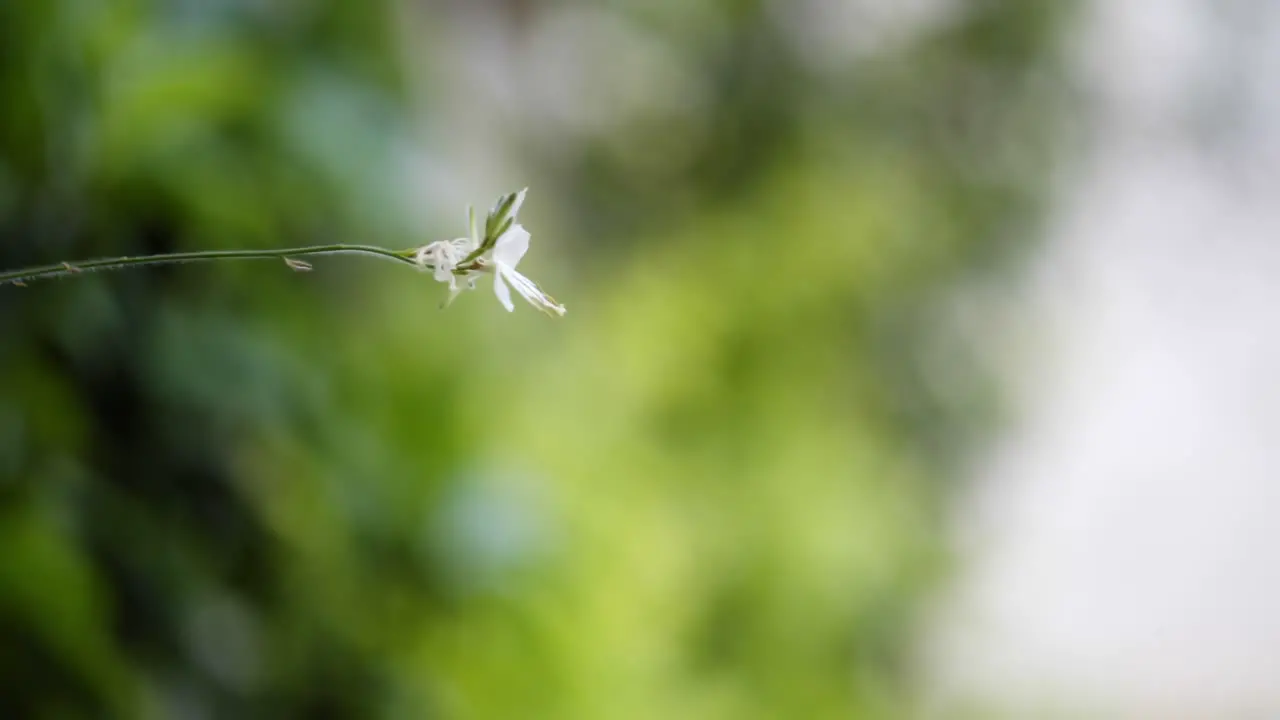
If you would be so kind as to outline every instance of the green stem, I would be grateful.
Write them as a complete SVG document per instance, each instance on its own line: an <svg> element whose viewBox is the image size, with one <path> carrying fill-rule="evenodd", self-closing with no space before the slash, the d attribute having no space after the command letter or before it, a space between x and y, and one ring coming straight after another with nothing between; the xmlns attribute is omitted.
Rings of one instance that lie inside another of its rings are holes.
<svg viewBox="0 0 1280 720"><path fill-rule="evenodd" d="M142 266L207 261L257 259L274 259L285 260L298 257L318 255L352 254L372 256L418 266L413 258L414 250L395 251L375 246L337 244L284 249L199 251L141 256L108 258L72 263L62 263L10 271L0 272L0 284L9 283L22 284L28 281L71 275L90 271L123 269Z"/></svg>

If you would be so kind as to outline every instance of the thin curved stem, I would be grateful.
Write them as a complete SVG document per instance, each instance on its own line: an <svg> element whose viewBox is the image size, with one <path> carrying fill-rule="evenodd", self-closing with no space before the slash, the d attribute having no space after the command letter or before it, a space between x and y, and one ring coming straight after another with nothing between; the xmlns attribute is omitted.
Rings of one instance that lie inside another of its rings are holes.
<svg viewBox="0 0 1280 720"><path fill-rule="evenodd" d="M9 271L0 272L0 284L11 283L20 285L27 281L67 276L91 271L114 270L153 265L225 260L272 259L286 260L306 256L346 254L365 255L404 263L419 267L412 257L414 250L396 251L374 246L341 244L332 244L283 249L197 251L141 256L130 256L98 259L73 263L68 262Z"/></svg>

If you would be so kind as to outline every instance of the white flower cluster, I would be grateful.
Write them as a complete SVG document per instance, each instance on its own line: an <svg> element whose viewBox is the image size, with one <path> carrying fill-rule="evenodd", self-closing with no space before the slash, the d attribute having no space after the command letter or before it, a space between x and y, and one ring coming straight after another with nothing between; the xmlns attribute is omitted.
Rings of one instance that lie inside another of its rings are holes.
<svg viewBox="0 0 1280 720"><path fill-rule="evenodd" d="M551 315L561 316L565 314L565 308L544 292L533 282L515 269L529 248L530 234L515 220L528 188L518 192L501 197L487 216L483 238L478 230L474 210L469 211L469 233L467 237L433 242L418 249L413 258L422 269L431 271L435 280L449 284L450 295L445 305L449 304L464 290L474 289L477 276L486 272L494 274L494 291L502 305L509 311L515 310L507 283L534 307Z"/></svg>

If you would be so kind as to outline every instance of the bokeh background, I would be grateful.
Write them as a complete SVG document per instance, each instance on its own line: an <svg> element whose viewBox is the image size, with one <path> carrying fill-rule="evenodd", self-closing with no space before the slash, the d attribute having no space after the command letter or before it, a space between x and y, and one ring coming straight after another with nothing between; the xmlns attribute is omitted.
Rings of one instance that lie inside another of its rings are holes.
<svg viewBox="0 0 1280 720"><path fill-rule="evenodd" d="M404 248L465 233L465 208L528 185L522 217L534 244L521 268L570 308L558 321L522 305L507 315L484 284L441 313L445 289L420 273L360 258L319 260L308 274L271 262L183 265L0 288L0 716L20 718L844 718L1065 716L1258 717L1280 706L1280 587L1270 530L1280 406L1276 383L1274 180L1280 176L1280 106L1269 91L1280 56L1280 18L1265 2L992 0L364 0L7 0L0 3L0 267L165 251L354 242Z"/></svg>

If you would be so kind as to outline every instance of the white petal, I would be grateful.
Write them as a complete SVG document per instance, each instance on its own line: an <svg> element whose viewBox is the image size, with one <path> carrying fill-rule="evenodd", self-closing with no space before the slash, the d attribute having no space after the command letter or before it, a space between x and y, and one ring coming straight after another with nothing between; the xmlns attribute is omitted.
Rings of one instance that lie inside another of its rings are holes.
<svg viewBox="0 0 1280 720"><path fill-rule="evenodd" d="M441 303L441 309L449 307L460 294L466 291L475 289L475 278L473 274L468 274L461 277L455 275L450 283L450 292L445 302Z"/></svg>
<svg viewBox="0 0 1280 720"><path fill-rule="evenodd" d="M514 224L496 241L493 251L493 258L496 264L505 266L511 269L515 268L528 250L530 234L522 225Z"/></svg>
<svg viewBox="0 0 1280 720"><path fill-rule="evenodd" d="M549 314L564 315L566 311L565 308L544 292L532 281L514 270L504 268L502 273L520 295L533 306Z"/></svg>
<svg viewBox="0 0 1280 720"><path fill-rule="evenodd" d="M432 242L417 249L413 260L421 267L430 266L434 267L435 263L435 256L438 246L436 242Z"/></svg>
<svg viewBox="0 0 1280 720"><path fill-rule="evenodd" d="M478 247L478 243L473 241L470 237L460 237L449 242L450 249L455 264L463 259L472 251Z"/></svg>
<svg viewBox="0 0 1280 720"><path fill-rule="evenodd" d="M503 269L500 265L495 274L494 287L495 293L501 304L510 312L514 312L514 305L511 299L509 291L503 279Z"/></svg>
<svg viewBox="0 0 1280 720"><path fill-rule="evenodd" d="M448 296L444 303L441 305L441 309L449 307L454 301L466 288L455 284L450 287L450 291Z"/></svg>

